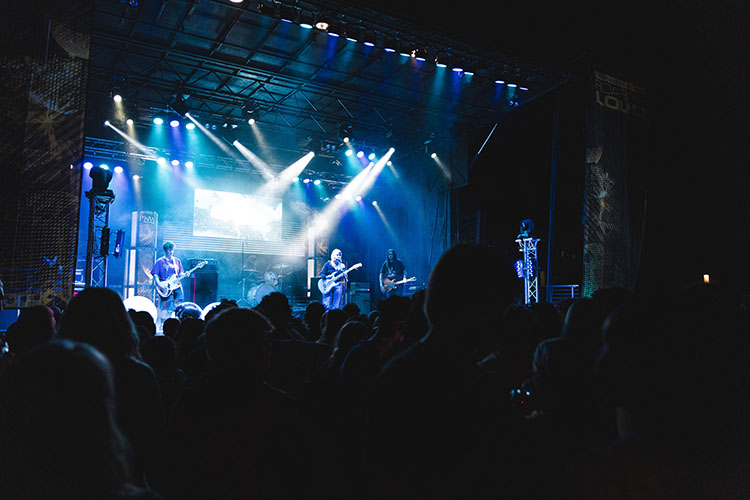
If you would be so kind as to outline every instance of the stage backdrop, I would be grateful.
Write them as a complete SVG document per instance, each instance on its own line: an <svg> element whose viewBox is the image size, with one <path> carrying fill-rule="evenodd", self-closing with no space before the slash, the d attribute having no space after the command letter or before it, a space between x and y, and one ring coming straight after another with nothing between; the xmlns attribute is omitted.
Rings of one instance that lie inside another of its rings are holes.
<svg viewBox="0 0 750 500"><path fill-rule="evenodd" d="M586 106L586 162L584 194L583 265L583 296L590 296L598 289L612 287L635 288L642 246L646 204L647 132L646 120L645 89L634 77L630 79L598 68L593 64L588 73L590 83Z"/></svg>
<svg viewBox="0 0 750 500"><path fill-rule="evenodd" d="M4 308L16 308L68 299L72 295L76 253L80 183L80 161L82 148L92 9L92 1L29 0L22 2L13 2L3 7L4 27L0 35L2 79L0 83L0 119L3 125L0 140L3 162L3 178L0 187L0 275L5 287Z"/></svg>

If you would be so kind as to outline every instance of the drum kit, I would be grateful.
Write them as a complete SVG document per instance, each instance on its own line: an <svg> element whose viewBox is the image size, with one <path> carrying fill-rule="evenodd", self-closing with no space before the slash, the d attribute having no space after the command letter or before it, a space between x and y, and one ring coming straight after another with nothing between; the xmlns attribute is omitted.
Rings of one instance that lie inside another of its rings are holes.
<svg viewBox="0 0 750 500"><path fill-rule="evenodd" d="M264 272L254 268L247 268L243 269L242 277L243 295L252 307L257 306L264 297L275 291L282 291L285 277L291 274L288 270L291 266L288 264L277 264L271 266ZM247 293L244 292L247 287Z"/></svg>

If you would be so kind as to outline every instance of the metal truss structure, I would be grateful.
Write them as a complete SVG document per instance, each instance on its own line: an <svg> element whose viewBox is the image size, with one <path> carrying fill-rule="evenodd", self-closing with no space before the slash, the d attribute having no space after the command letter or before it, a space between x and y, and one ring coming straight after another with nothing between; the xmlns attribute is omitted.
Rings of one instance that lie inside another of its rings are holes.
<svg viewBox="0 0 750 500"><path fill-rule="evenodd" d="M523 256L524 299L524 304L539 303L538 286L538 271L537 246L540 239L531 237L523 237L515 240L518 245L519 250Z"/></svg>
<svg viewBox="0 0 750 500"><path fill-rule="evenodd" d="M433 134L439 141L496 121L516 107L547 93L567 78L542 64L490 50L438 33L425 30L399 19L348 4L328 1L306 2L253 1L237 4L216 0L141 0L137 2L95 1L89 91L92 126L98 128L105 119L111 119L112 93L123 95L124 115L135 120L136 126L147 124L157 114L173 113L177 99L202 123L238 123L241 133L249 134L248 118L252 117L266 132L292 132L323 142L341 140L341 130L348 129L360 144L376 145L401 140L409 146L390 145L404 151ZM317 28L305 30L297 24L281 21L280 10L290 6L298 17L305 15L346 26L348 36L332 37ZM475 75L461 78L437 68L433 60L458 60ZM384 51L384 40L396 36L410 57ZM502 79L529 90L499 95L495 79ZM349 40L355 31L373 36L372 46ZM446 74L455 80L444 86ZM97 128L87 133L98 136Z"/></svg>
<svg viewBox="0 0 750 500"><path fill-rule="evenodd" d="M89 209L88 231L85 282L87 286L98 287L107 287L107 265L109 250L109 220L110 206L115 197L111 190L99 191L90 190L85 193L90 202Z"/></svg>

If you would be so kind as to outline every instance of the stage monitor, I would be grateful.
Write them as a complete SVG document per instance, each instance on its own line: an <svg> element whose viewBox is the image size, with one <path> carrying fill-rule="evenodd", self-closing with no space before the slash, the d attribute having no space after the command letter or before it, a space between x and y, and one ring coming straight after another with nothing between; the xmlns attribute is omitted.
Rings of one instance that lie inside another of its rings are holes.
<svg viewBox="0 0 750 500"><path fill-rule="evenodd" d="M194 189L194 207L193 236L229 238L263 241L280 241L282 236L282 199L247 194L201 189Z"/></svg>

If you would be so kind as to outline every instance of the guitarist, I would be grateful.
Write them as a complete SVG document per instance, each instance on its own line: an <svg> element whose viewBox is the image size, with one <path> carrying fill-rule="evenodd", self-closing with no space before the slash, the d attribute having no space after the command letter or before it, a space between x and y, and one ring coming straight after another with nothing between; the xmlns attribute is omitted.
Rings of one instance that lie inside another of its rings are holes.
<svg viewBox="0 0 750 500"><path fill-rule="evenodd" d="M180 259L174 256L174 243L166 240L163 245L164 256L156 260L151 270L151 274L158 285L173 276L183 273L184 269ZM162 324L182 301L184 296L181 282L178 285L168 296L164 297L157 293L159 300L159 319Z"/></svg>
<svg viewBox="0 0 750 500"><path fill-rule="evenodd" d="M386 258L381 268L379 276L380 289L386 298L396 295L401 295L401 290L404 285L391 285L391 283L404 280L406 276L406 269L404 263L398 259L394 249L389 249L386 254Z"/></svg>
<svg viewBox="0 0 750 500"><path fill-rule="evenodd" d="M323 294L322 301L326 311L333 309L339 309L343 307L345 303L345 284L348 278L345 273L336 285L327 293ZM346 267L342 260L342 251L339 249L334 249L331 254L330 260L325 263L321 271L320 277L324 279L328 278L335 273L343 271Z"/></svg>

